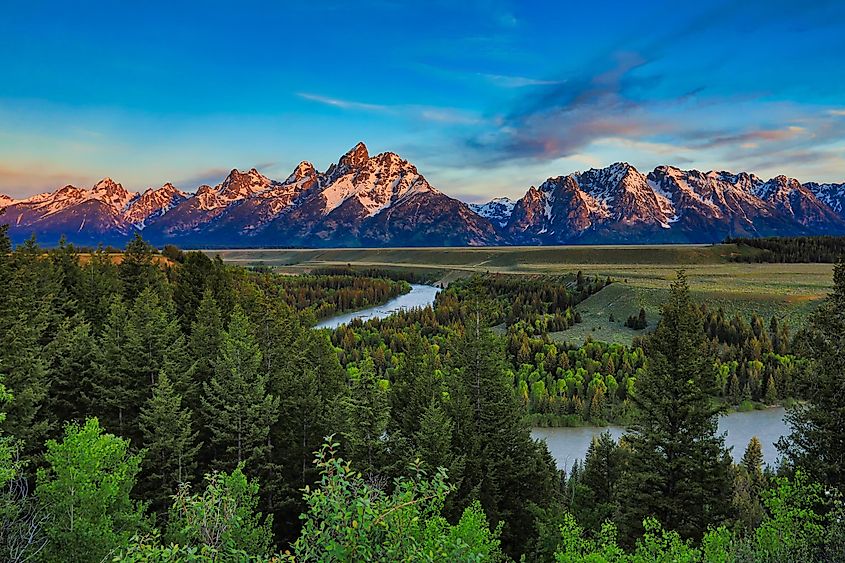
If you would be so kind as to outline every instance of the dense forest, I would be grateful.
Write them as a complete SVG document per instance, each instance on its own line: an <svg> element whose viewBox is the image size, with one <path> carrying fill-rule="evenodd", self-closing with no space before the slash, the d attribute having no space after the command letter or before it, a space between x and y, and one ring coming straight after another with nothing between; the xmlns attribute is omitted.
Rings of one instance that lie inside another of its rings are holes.
<svg viewBox="0 0 845 563"><path fill-rule="evenodd" d="M807 236L805 237L732 238L728 238L724 242L728 244L735 244L759 250L758 252L736 255L731 258L735 262L784 263L837 263L845 253L845 237L839 236Z"/></svg>
<svg viewBox="0 0 845 563"><path fill-rule="evenodd" d="M831 561L845 558L841 493L845 487L841 424L845 322L845 265L836 265L834 291L805 326L794 334L778 320L732 317L692 301L681 272L654 330L630 347L594 342L575 347L550 338L579 320L576 304L613 281L582 276L476 276L454 282L438 294L434 306L323 331L311 328L318 318L384 301L407 290L407 278L378 271L330 270L297 277L230 266L201 253L168 249L164 256L136 237L118 260L103 249L84 255L68 244L44 251L32 240L13 249L0 229L0 559L11 561L652 561ZM730 404L780 402L791 396L803 399L788 411L793 433L780 444L786 462L776 471L763 467L760 443L752 439L739 465L732 462L715 420ZM629 430L618 443L606 435L594 441L585 460L566 473L558 471L544 443L532 440L529 426L543 418L549 423L624 420Z"/></svg>

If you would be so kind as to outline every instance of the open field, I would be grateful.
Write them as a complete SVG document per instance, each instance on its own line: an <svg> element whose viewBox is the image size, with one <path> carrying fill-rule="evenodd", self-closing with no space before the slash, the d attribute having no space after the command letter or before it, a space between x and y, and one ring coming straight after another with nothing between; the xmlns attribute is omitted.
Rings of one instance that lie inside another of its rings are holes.
<svg viewBox="0 0 845 563"><path fill-rule="evenodd" d="M477 272L490 272L519 274L572 273L581 270L586 274L608 276L620 282L593 296L579 306L584 323L557 336L569 340L581 340L589 334L595 339L628 342L637 332L622 327L627 316L645 308L650 323L657 321L660 306L678 269L685 268L694 296L712 307L747 316L755 312L767 318L775 315L795 326L799 325L832 285L832 264L779 264L730 262L731 255L755 251L733 245L662 245L658 246L609 246L362 249L264 250L238 250L216 251L224 260L245 265L264 264L292 273L304 272L316 267L350 264L365 267L390 267L442 274L441 281L445 282ZM611 312L615 318L615 324L608 321Z"/></svg>

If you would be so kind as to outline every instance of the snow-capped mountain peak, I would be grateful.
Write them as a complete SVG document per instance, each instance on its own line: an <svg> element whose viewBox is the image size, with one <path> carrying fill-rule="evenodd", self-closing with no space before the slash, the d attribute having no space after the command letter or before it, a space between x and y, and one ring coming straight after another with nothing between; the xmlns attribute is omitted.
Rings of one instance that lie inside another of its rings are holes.
<svg viewBox="0 0 845 563"><path fill-rule="evenodd" d="M513 212L516 201L506 197L497 197L484 204L473 203L468 205L472 210L481 216L486 218L500 227L504 227L508 222Z"/></svg>
<svg viewBox="0 0 845 563"><path fill-rule="evenodd" d="M223 200L229 202L237 201L248 198L269 188L275 183L260 173L254 167L246 172L242 172L234 168L222 183L216 187L217 195Z"/></svg>
<svg viewBox="0 0 845 563"><path fill-rule="evenodd" d="M113 207L119 211L123 211L132 200L139 195L135 192L130 192L122 187L122 185L107 177L95 184L87 195L92 199L97 199Z"/></svg>
<svg viewBox="0 0 845 563"><path fill-rule="evenodd" d="M318 174L313 164L307 161L301 161L294 169L293 171L283 183L288 184L299 182L305 178L315 177Z"/></svg>
<svg viewBox="0 0 845 563"><path fill-rule="evenodd" d="M168 182L158 189L149 188L131 202L123 215L126 221L139 229L143 229L149 220L162 215L189 197L186 193L176 188Z"/></svg>

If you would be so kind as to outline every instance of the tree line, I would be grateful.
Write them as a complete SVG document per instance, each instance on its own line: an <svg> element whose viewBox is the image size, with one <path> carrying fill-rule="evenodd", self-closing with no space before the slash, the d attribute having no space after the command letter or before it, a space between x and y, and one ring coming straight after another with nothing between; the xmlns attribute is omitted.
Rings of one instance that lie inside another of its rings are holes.
<svg viewBox="0 0 845 563"><path fill-rule="evenodd" d="M755 249L750 252L744 252L731 256L731 260L736 262L779 263L837 263L845 252L845 237L839 236L803 236L801 237L726 238L725 243L739 245L741 249L746 248Z"/></svg>

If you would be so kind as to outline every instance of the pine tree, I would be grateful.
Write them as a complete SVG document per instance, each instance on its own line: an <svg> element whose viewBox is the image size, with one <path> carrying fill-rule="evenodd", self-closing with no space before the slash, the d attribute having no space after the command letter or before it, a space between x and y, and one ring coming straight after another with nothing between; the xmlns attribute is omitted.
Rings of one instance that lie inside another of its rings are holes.
<svg viewBox="0 0 845 563"><path fill-rule="evenodd" d="M122 283L123 295L126 300L130 302L134 301L144 290L150 288L161 296L165 291L165 278L162 270L155 262L156 250L145 241L137 232L134 237L127 245L118 268L119 277Z"/></svg>
<svg viewBox="0 0 845 563"><path fill-rule="evenodd" d="M611 436L609 432L604 432L592 440L585 457L580 479L588 491L587 499L583 504L579 520L585 528L598 530L605 521L610 520L615 516L619 506L618 493L623 467L623 453L622 449Z"/></svg>
<svg viewBox="0 0 845 563"><path fill-rule="evenodd" d="M130 378L128 347L129 330L128 311L120 296L116 295L112 300L96 354L94 369L96 376L92 384L92 406L98 414L104 428L124 437L133 417L132 410L135 405L139 406L143 401L141 390Z"/></svg>
<svg viewBox="0 0 845 563"><path fill-rule="evenodd" d="M821 305L812 315L805 330L796 337L802 353L812 361L811 369L806 370L809 378L804 385L804 393L807 403L794 406L787 411L786 419L791 428L790 436L780 439L778 448L792 466L801 468L812 479L845 492L845 447L842 430L845 426L845 395L842 391L845 386L845 356L842 352L845 348L845 262L841 261L834 268L834 288Z"/></svg>
<svg viewBox="0 0 845 563"><path fill-rule="evenodd" d="M728 394L730 400L733 405L738 405L742 397L742 393L739 379L735 370L731 375Z"/></svg>
<svg viewBox="0 0 845 563"><path fill-rule="evenodd" d="M195 320L191 326L191 334L189 343L190 351L195 362L192 371L191 378L199 391L210 381L214 373L214 363L220 351L224 331L221 312L210 290L206 290L198 307ZM199 406L199 394L195 396L185 395L186 404L195 409Z"/></svg>
<svg viewBox="0 0 845 563"><path fill-rule="evenodd" d="M710 395L716 391L716 374L704 331L701 309L691 300L684 272L679 272L677 281L672 284L669 299L662 307L662 319L647 344L648 362L644 373L638 378L634 400L637 407L632 424L624 438L630 449L627 480L622 497L622 522L629 538L642 531L643 518L653 515L667 528L678 532L684 537L700 537L710 525L716 525L725 517L730 497L729 458L722 436L717 435L717 415L721 410L713 406Z"/></svg>
<svg viewBox="0 0 845 563"><path fill-rule="evenodd" d="M512 376L506 369L503 346L484 324L483 303L471 303L464 333L450 343L451 362L448 411L453 422L453 453L464 456L460 483L447 510L455 515L477 498L493 523L505 522L502 538L504 547L514 556L533 540L527 531L533 529L532 503L540 507L548 506L555 499L556 471L544 444L534 442L513 391Z"/></svg>
<svg viewBox="0 0 845 563"><path fill-rule="evenodd" d="M400 363L395 370L394 382L390 390L391 419L392 427L406 437L412 437L420 428L423 414L430 406L433 399L441 400L442 382L437 376L434 362L419 331L415 330L409 333L405 350Z"/></svg>
<svg viewBox="0 0 845 563"><path fill-rule="evenodd" d="M92 324L92 334L99 334L103 328L109 315L110 306L114 298L121 293L121 283L117 267L112 258L101 246L92 254L82 268L82 278L80 283L79 304L86 319Z"/></svg>
<svg viewBox="0 0 845 563"><path fill-rule="evenodd" d="M261 353L253 335L249 321L242 309L236 306L227 330L223 336L220 352L215 362L215 372L210 382L204 386L202 401L202 420L210 431L208 447L215 469L231 471L242 462L246 462L246 473L258 475L271 460L269 440L270 428L278 417L278 399L267 393L267 376L261 368Z"/></svg>
<svg viewBox="0 0 845 563"><path fill-rule="evenodd" d="M143 445L146 450L139 488L145 499L151 500L154 511L161 511L170 505L169 499L177 492L178 485L188 482L195 476L196 464L196 456L200 446L197 442L197 433L192 430L192 412L183 406L181 397L175 390L164 370L159 376L151 397L140 412L140 427L143 437Z"/></svg>
<svg viewBox="0 0 845 563"><path fill-rule="evenodd" d="M460 456L455 456L452 452L451 447L453 432L453 423L441 405L440 400L433 398L421 416L419 427L414 436L416 456L423 462L430 473L440 468L447 469L451 483L460 481Z"/></svg>
<svg viewBox="0 0 845 563"><path fill-rule="evenodd" d="M733 505L737 520L746 531L754 530L764 518L765 512L761 496L766 487L765 477L762 465L763 461L762 446L758 438L754 435L749 442L740 464L734 468Z"/></svg>
<svg viewBox="0 0 845 563"><path fill-rule="evenodd" d="M83 321L77 314L61 322L57 336L47 347L49 388L47 403L50 414L59 422L82 421L93 413L91 401L93 395L92 382L95 377L96 340L92 334L88 323ZM63 424L54 424L54 430L60 430Z"/></svg>
<svg viewBox="0 0 845 563"><path fill-rule="evenodd" d="M762 444L757 436L753 436L747 446L741 461L741 465L747 472L749 476L757 494L761 493L763 489L764 476L763 469L763 461Z"/></svg>
<svg viewBox="0 0 845 563"><path fill-rule="evenodd" d="M777 402L778 396L776 384L773 376L770 374L767 380L764 400L767 404L772 405Z"/></svg>
<svg viewBox="0 0 845 563"><path fill-rule="evenodd" d="M370 478L380 475L387 464L387 452L386 435L389 418L389 404L386 390L376 377L374 365L371 358L367 357L361 363L360 368L351 374L353 379L350 394L344 405L346 416L344 427L343 445L353 466L360 472Z"/></svg>

